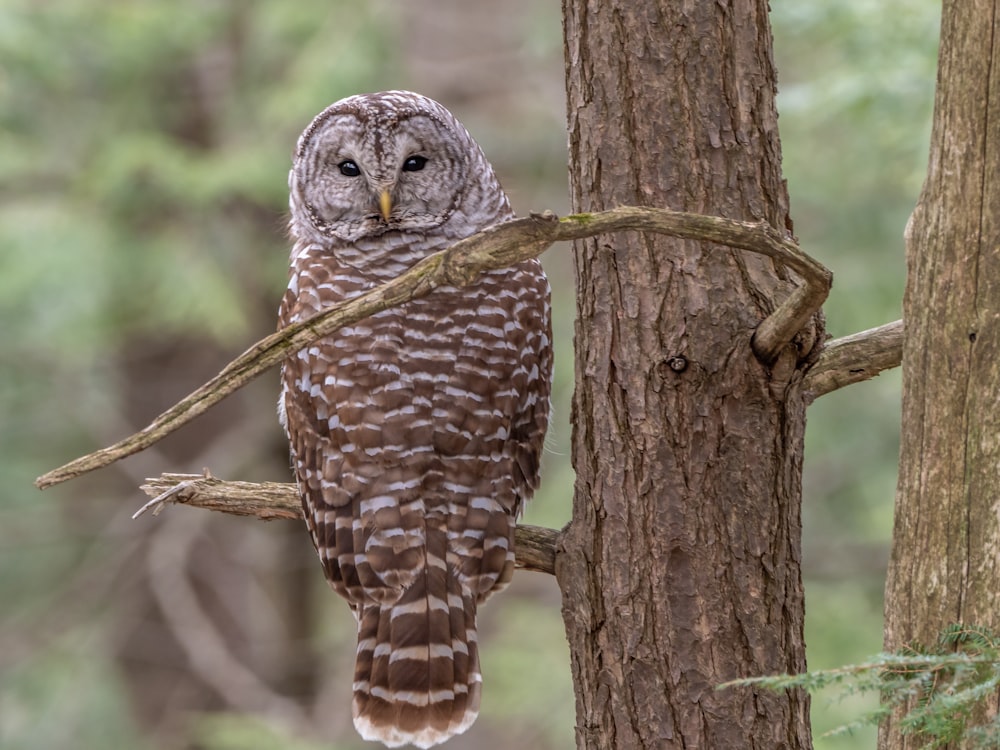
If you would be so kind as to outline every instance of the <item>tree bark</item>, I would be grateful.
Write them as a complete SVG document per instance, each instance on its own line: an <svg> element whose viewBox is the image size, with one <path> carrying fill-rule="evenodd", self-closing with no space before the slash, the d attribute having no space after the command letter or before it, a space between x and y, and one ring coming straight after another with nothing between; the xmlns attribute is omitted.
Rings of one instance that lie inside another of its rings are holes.
<svg viewBox="0 0 1000 750"><path fill-rule="evenodd" d="M714 248L704 243L633 234L618 234L575 242L577 305L573 461L577 474L573 515L556 562L577 698L577 745L581 748L809 748L808 697L798 690L781 694L750 688L715 690L726 679L805 669L800 551L801 464L805 414L801 375L823 334L819 316L768 366L755 359L750 342L757 325L788 293L794 280L769 260ZM623 204L654 205L745 220L762 220L783 231L789 226L787 193L781 176L770 31L766 0L679 4L660 0L563 0L573 210L590 211Z"/></svg>
<svg viewBox="0 0 1000 750"><path fill-rule="evenodd" d="M885 649L919 644L933 645L941 629L952 622L974 623L1000 629L1000 478L1000 410L996 394L1000 383L1000 2L994 0L946 1L943 7L938 79L927 180L907 230L908 279L904 302L902 435L893 542L885 600ZM881 727L879 746L883 750L920 747L918 740L900 734L898 711Z"/></svg>

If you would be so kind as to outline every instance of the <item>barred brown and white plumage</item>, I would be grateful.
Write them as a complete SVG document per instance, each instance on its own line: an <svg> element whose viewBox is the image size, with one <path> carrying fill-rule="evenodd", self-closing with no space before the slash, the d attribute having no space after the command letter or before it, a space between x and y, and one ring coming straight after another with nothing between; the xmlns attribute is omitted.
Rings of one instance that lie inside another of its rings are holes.
<svg viewBox="0 0 1000 750"><path fill-rule="evenodd" d="M476 606L509 582L514 568L513 524L538 482L539 459L548 419L552 360L548 284L536 260L486 274L470 287L436 289L431 294L347 327L289 357L283 365L279 411L290 440L293 462L307 523L330 585L349 602L359 622L353 709L355 726L363 737L394 746L410 743L427 748L467 729L478 715L481 682L476 629ZM442 105L412 92L392 91L344 98L318 115L300 137L289 179L292 247L289 287L280 305L280 327L356 296L401 273L420 258L514 215L490 164L464 127Z"/></svg>

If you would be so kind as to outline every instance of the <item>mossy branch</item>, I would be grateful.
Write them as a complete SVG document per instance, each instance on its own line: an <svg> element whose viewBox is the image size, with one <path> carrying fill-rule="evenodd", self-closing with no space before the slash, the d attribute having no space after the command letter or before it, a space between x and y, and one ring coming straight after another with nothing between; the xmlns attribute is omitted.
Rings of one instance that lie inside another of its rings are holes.
<svg viewBox="0 0 1000 750"><path fill-rule="evenodd" d="M176 503L238 515L253 516L264 520L281 519L302 519L301 500L295 484L270 482L256 483L220 480L207 473L200 475L166 473L156 478L149 478L140 489L153 498L132 516L137 517L150 510L156 516L167 504ZM517 566L525 569L554 574L555 554L560 532L550 529L528 525L518 525L515 530L515 552Z"/></svg>
<svg viewBox="0 0 1000 750"><path fill-rule="evenodd" d="M294 352L335 331L381 311L425 295L439 286L466 286L483 274L539 255L553 243L627 230L651 232L680 238L706 241L770 257L797 273L805 283L759 325L752 340L753 351L762 361L770 362L820 308L833 281L830 271L800 250L793 240L767 224L746 222L656 208L622 207L605 211L558 218L549 211L491 227L422 260L400 276L371 291L264 338L227 365L219 374L159 416L147 427L113 445L74 460L39 477L34 484L43 489L103 467L153 445Z"/></svg>

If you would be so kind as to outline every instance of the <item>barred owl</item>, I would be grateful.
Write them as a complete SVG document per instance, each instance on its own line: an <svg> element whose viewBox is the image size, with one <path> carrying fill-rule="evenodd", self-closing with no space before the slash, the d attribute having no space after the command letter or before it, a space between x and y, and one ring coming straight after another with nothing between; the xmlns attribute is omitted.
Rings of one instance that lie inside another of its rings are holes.
<svg viewBox="0 0 1000 750"><path fill-rule="evenodd" d="M514 566L513 531L515 519L538 484L540 451L548 421L552 358L548 283L537 260L485 274L466 288L441 287L424 297L342 329L289 357L283 365L279 412L288 435L306 521L330 586L348 601L359 623L352 714L360 735L395 747L409 742L425 749L467 729L478 715L481 683L476 624L477 607L510 581ZM454 116L437 102L411 92L391 91L342 99L318 114L299 139L290 176L291 278L279 310L282 327L393 278L424 257L514 214L483 151Z"/></svg>

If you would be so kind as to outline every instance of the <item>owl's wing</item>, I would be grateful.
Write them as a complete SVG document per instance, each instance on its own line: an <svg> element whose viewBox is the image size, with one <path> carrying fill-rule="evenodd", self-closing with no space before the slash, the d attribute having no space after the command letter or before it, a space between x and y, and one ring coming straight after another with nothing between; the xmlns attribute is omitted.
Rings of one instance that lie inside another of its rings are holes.
<svg viewBox="0 0 1000 750"><path fill-rule="evenodd" d="M523 504L538 487L542 448L550 417L550 398L553 362L550 298L549 285L537 260L532 259L514 268L523 285L524 293L517 307L516 323L524 338L521 356L526 381L520 390L519 407L512 421L510 444L514 461L514 481L518 497L518 506L514 510L517 516L523 508Z"/></svg>
<svg viewBox="0 0 1000 750"><path fill-rule="evenodd" d="M363 321L288 356L282 367L282 403L305 519L331 586L351 603L390 602L398 598L422 570L426 539L420 458L427 452L406 450L415 441L428 440L412 427L405 405L413 399L414 383L391 361L382 368L375 362L384 356L377 349L379 337L372 336L371 321ZM315 298L326 290L342 299L344 288L334 289L321 272L304 264L298 271L297 293L286 293L279 315L281 325L309 316L331 302ZM379 318L379 332L406 326L404 316L390 311ZM417 452L416 459L405 454Z"/></svg>
<svg viewBox="0 0 1000 750"><path fill-rule="evenodd" d="M345 511L350 513L350 499L335 486L324 482L323 475L328 449L327 428L323 413L315 408L314 398L301 386L310 381L306 360L293 355L282 366L282 387L279 409L289 441L293 469L307 526L324 568L326 578L336 592L350 600L344 575L339 562L339 555L329 553L337 547L337 530L336 517Z"/></svg>

